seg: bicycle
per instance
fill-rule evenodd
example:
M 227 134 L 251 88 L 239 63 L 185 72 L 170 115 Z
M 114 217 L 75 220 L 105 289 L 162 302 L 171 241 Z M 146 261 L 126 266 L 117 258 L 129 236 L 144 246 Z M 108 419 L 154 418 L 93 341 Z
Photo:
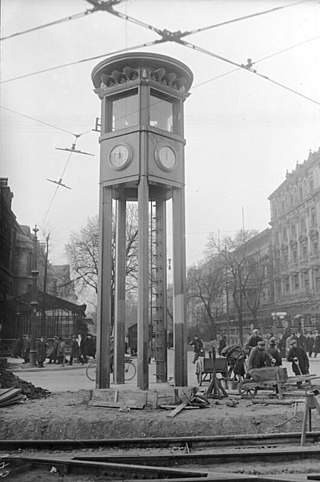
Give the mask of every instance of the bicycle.
M 131 359 L 130 355 L 125 355 L 124 365 L 125 363 L 124 369 L 125 381 L 129 381 L 133 379 L 135 377 L 136 373 L 136 366 L 132 359 Z M 94 381 L 96 380 L 96 371 L 97 363 L 95 360 L 89 364 L 86 368 L 86 375 L 89 380 Z

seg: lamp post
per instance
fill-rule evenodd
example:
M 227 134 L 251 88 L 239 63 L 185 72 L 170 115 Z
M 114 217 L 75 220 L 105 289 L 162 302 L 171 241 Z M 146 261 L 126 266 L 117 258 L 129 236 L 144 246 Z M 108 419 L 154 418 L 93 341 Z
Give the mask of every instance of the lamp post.
M 33 230 L 34 234 L 34 243 L 33 254 L 31 276 L 32 274 L 32 299 L 30 303 L 32 309 L 31 324 L 31 330 L 30 336 L 31 334 L 30 355 L 30 363 L 32 366 L 36 366 L 36 357 L 37 353 L 36 346 L 36 337 L 37 333 L 36 320 L 37 322 L 36 315 L 38 302 L 37 299 L 37 281 L 39 273 L 37 267 L 37 233 L 39 230 L 36 224 Z

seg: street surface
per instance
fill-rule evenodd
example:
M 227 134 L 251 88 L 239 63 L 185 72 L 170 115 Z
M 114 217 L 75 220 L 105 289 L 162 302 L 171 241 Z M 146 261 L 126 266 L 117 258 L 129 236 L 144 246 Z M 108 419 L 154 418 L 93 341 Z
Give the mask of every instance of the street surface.
M 64 368 L 59 365 L 47 365 L 43 368 L 30 369 L 21 367 L 14 371 L 15 374 L 24 380 L 31 382 L 32 384 L 54 392 L 69 391 L 77 391 L 83 389 L 91 389 L 95 388 L 95 382 L 91 381 L 86 377 L 85 370 L 86 365 L 77 364 L 70 367 L 67 364 Z M 195 373 L 195 366 L 192 362 L 194 356 L 193 352 L 188 351 L 188 386 L 194 386 L 198 385 Z M 149 389 L 156 389 L 157 384 L 156 379 L 156 365 L 153 360 L 149 366 Z M 172 380 L 174 367 L 174 352 L 171 348 L 168 352 L 168 381 Z M 315 374 L 320 376 L 320 355 L 319 358 L 310 358 L 310 374 Z M 294 375 L 290 363 L 283 359 L 283 367 L 287 367 L 289 377 Z M 125 383 L 125 387 L 136 388 L 137 384 L 136 375 L 135 378 Z M 209 382 L 204 382 L 202 387 L 207 387 Z M 112 381 L 112 375 L 110 388 L 115 387 Z M 135 365 L 137 362 L 136 357 L 134 359 Z

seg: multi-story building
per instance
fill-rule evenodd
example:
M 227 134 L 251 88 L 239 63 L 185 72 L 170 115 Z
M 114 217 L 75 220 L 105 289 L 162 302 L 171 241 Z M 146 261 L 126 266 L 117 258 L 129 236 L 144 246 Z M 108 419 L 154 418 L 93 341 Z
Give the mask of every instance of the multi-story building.
M 36 336 L 42 334 L 48 336 L 58 335 L 69 336 L 75 332 L 86 333 L 85 313 L 86 305 L 75 305 L 77 299 L 70 276 L 70 265 L 52 265 L 48 262 L 46 244 L 39 242 L 29 226 L 19 225 L 12 210 L 12 201 L 13 195 L 8 184 L 8 179 L 0 177 L 0 331 L 2 339 L 15 338 L 29 331 L 34 323 Z M 37 307 L 36 320 L 31 322 L 34 318 L 30 303 L 37 300 Z M 38 273 L 36 280 L 37 288 L 35 297 L 32 272 L 35 268 Z
M 275 311 L 287 313 L 291 319 L 291 326 L 300 329 L 311 330 L 317 328 L 320 320 L 320 265 L 319 242 L 320 216 L 320 150 L 315 153 L 310 153 L 308 159 L 301 164 L 297 163 L 296 167 L 291 173 L 287 172 L 285 181 L 270 195 L 271 221 L 274 267 L 274 277 Z

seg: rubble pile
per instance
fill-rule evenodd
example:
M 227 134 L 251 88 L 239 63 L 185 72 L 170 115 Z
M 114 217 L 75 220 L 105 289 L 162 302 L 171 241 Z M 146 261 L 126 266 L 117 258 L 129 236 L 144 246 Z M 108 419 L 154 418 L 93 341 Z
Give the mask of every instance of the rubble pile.
M 45 398 L 50 395 L 50 391 L 47 390 L 40 387 L 36 387 L 31 383 L 23 380 L 16 376 L 10 371 L 0 367 L 0 388 L 15 388 L 20 389 L 22 394 L 26 396 L 29 399 L 34 399 Z

